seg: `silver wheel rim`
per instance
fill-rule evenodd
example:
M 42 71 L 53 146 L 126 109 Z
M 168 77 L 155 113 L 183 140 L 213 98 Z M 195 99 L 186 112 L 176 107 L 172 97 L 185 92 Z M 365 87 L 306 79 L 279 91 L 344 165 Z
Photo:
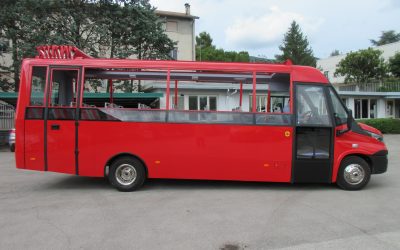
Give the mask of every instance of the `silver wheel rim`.
M 123 164 L 119 166 L 118 166 L 115 173 L 116 177 L 116 181 L 117 180 L 119 184 L 126 186 L 130 185 L 136 180 L 137 176 L 137 172 L 135 168 L 132 165 L 128 164 Z
M 365 174 L 364 170 L 362 166 L 358 164 L 351 164 L 347 166 L 346 166 L 344 170 L 344 178 L 346 181 L 348 183 L 352 185 L 356 185 L 361 183 L 364 179 L 365 178 Z

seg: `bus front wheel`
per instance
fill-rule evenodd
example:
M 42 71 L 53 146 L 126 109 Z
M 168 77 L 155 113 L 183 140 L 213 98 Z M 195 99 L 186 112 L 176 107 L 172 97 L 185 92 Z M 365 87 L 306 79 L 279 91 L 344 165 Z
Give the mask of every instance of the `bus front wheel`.
M 121 157 L 112 162 L 110 166 L 108 178 L 109 178 L 110 183 L 120 191 L 129 192 L 127 191 L 132 191 L 136 190 L 142 186 L 146 178 L 145 168 L 141 161 L 135 158 L 131 157 Z
M 363 159 L 357 156 L 349 156 L 342 161 L 338 174 L 337 181 L 337 185 L 341 188 L 345 190 L 359 190 L 366 186 L 370 179 L 371 174 L 371 170 L 367 162 Z

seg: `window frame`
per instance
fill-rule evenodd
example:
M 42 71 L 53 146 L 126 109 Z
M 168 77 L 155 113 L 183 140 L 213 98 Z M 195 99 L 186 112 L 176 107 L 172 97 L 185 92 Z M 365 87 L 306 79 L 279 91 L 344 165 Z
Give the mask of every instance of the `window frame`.
M 342 98 L 340 98 L 340 97 L 333 86 L 328 86 L 327 91 L 330 103 L 331 109 L 331 113 L 332 119 L 336 127 L 337 126 L 343 125 L 347 123 L 348 115 L 348 109 L 346 105 L 343 102 Z M 346 120 L 346 121 L 339 123 L 337 123 L 337 121 L 334 116 L 334 112 L 335 113 L 333 101 L 330 94 L 331 92 L 331 90 L 333 94 L 337 99 L 339 103 L 345 111 L 347 115 Z
M 48 65 L 33 65 L 30 67 L 29 82 L 29 96 L 28 103 L 27 107 L 44 107 L 46 106 L 47 96 L 47 87 L 50 75 L 49 72 L 50 72 L 49 67 Z M 31 103 L 33 87 L 33 71 L 35 67 L 41 67 L 46 69 L 45 76 L 45 82 L 43 92 L 43 100 L 42 105 L 32 105 Z
M 327 128 L 331 128 L 335 125 L 334 120 L 332 116 L 332 106 L 331 101 L 329 98 L 328 88 L 327 90 L 328 85 L 324 83 L 319 83 L 309 82 L 311 83 L 303 82 L 294 82 L 293 85 L 293 96 L 294 100 L 293 105 L 294 123 L 296 127 L 316 127 Z M 300 86 L 319 87 L 322 89 L 322 93 L 325 95 L 326 109 L 328 117 L 329 122 L 330 123 L 326 125 L 324 124 L 299 124 L 298 121 L 298 102 L 297 97 L 298 87 Z
M 215 112 L 219 112 L 218 109 L 218 95 L 198 95 L 188 94 L 187 103 L 188 111 L 194 111 L 201 112 L 206 111 Z M 207 106 L 210 106 L 210 97 L 215 97 L 216 101 L 216 110 L 210 110 L 212 109 L 206 110 L 204 110 L 200 109 L 200 98 L 202 97 L 206 97 L 207 99 Z M 189 101 L 190 97 L 197 97 L 197 110 L 190 110 L 189 107 Z M 184 102 L 184 106 L 185 108 L 185 104 Z M 229 110 L 228 112 L 230 112 Z
M 47 99 L 46 106 L 50 108 L 76 108 L 80 106 L 80 100 L 81 92 L 82 88 L 79 85 L 81 75 L 82 69 L 78 67 L 60 67 L 56 66 L 50 68 L 49 73 L 50 74 L 49 79 L 50 80 L 47 84 Z M 73 85 L 73 89 L 75 86 L 74 94 L 76 95 L 72 97 L 75 98 L 75 102 L 73 106 L 52 106 L 52 99 L 53 81 L 54 71 L 76 71 L 76 82 L 74 87 Z M 59 96 L 60 92 L 58 89 L 58 94 Z

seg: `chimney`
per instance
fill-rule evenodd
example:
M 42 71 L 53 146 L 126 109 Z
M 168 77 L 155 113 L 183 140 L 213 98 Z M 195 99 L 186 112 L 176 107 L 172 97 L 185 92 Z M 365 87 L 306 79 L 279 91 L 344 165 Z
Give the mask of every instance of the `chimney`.
M 189 3 L 185 3 L 184 7 L 185 5 L 185 13 L 186 15 L 190 15 L 190 4 Z

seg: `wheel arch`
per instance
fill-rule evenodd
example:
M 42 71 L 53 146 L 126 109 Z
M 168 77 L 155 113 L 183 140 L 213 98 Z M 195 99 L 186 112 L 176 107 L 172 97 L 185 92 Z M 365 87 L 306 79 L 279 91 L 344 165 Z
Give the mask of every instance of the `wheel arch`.
M 108 174 L 108 169 L 111 164 L 117 159 L 123 157 L 131 157 L 136 159 L 140 161 L 143 165 L 145 169 L 146 177 L 147 179 L 148 175 L 148 168 L 145 162 L 142 158 L 137 155 L 127 152 L 123 152 L 118 154 L 117 154 L 111 157 L 106 163 L 104 167 L 104 176 L 107 176 Z
M 337 180 L 337 175 L 338 175 L 341 164 L 346 158 L 353 156 L 357 156 L 366 161 L 372 173 L 373 171 L 373 166 L 371 158 L 367 154 L 358 152 L 351 152 L 349 153 L 341 156 L 337 164 L 337 168 L 335 168 L 333 169 L 334 173 L 332 175 L 332 183 L 335 183 Z

